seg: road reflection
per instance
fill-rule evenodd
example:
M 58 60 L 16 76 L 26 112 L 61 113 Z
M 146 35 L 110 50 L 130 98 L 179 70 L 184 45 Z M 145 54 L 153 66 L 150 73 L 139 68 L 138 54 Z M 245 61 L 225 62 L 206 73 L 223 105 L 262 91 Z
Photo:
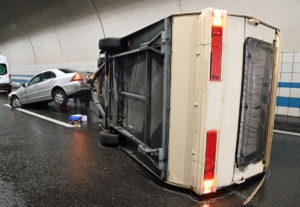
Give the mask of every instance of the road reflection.
M 83 130 L 77 129 L 76 130 L 75 128 L 73 137 L 74 141 L 71 152 L 70 150 L 69 161 L 71 172 L 71 178 L 74 182 L 79 183 L 86 183 L 89 177 L 89 165 L 91 157 L 90 159 L 89 149 L 87 143 L 87 137 Z

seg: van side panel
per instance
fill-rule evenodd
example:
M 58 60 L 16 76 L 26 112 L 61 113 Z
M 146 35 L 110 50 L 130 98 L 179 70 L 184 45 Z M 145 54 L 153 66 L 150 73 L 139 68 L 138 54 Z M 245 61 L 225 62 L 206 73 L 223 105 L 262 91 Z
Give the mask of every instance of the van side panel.
M 196 51 L 197 19 L 197 15 L 190 15 L 186 16 L 177 16 L 173 17 L 172 28 L 172 49 L 171 72 L 171 84 L 170 107 L 170 123 L 168 157 L 168 182 L 185 187 L 189 187 L 190 185 L 191 155 L 193 140 L 192 141 L 194 124 L 192 120 L 194 115 L 193 104 L 193 98 L 195 87 L 194 87 L 196 68 L 196 59 L 195 55 Z
M 256 25 L 254 24 L 249 23 L 249 19 L 246 19 L 245 28 L 245 38 L 250 37 L 273 44 L 273 40 L 275 40 L 275 29 L 266 26 L 261 24 Z M 249 165 L 244 169 L 235 168 L 234 175 L 233 182 L 237 183 L 252 176 L 256 175 L 263 172 L 264 168 L 264 165 L 262 160 L 259 162 L 253 163 Z M 271 104 L 270 108 L 275 107 L 271 105 L 275 105 L 275 101 L 274 100 Z M 274 110 L 270 112 L 270 115 L 268 118 L 273 116 L 271 114 L 274 113 Z M 273 120 L 272 119 L 268 121 L 271 125 Z M 272 93 L 271 97 L 274 97 L 275 95 L 276 94 Z M 272 83 L 274 88 L 274 82 L 275 81 L 273 81 Z
M 223 84 L 222 91 L 223 91 L 222 98 L 222 104 L 220 114 L 214 114 L 220 118 L 220 130 L 218 152 L 216 172 L 217 186 L 218 187 L 226 186 L 232 184 L 232 180 L 235 160 L 235 153 L 237 140 L 238 126 L 240 103 L 241 88 L 242 78 L 243 56 L 244 30 L 245 18 L 229 16 L 228 15 L 226 25 L 226 38 L 223 50 L 222 80 Z
M 280 35 L 278 31 L 276 31 L 274 49 L 274 54 L 273 73 L 273 81 L 271 98 L 271 102 L 269 120 L 268 132 L 267 139 L 265 157 L 264 156 L 265 161 L 264 170 L 267 170 L 269 166 L 270 162 L 271 150 L 273 135 L 274 124 L 275 114 L 275 110 L 277 91 L 277 87 L 279 71 L 280 52 L 280 48 L 281 44 Z

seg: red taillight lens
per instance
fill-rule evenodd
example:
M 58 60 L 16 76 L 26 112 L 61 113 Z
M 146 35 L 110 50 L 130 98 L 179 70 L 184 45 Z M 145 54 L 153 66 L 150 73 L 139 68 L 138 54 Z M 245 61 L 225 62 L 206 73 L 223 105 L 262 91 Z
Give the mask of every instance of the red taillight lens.
M 81 75 L 82 74 L 76 73 L 73 77 L 71 81 L 71 82 L 74 81 L 82 81 L 83 79 Z
M 11 75 L 9 73 L 9 83 L 11 84 L 12 83 L 11 79 Z
M 221 79 L 221 72 L 222 52 L 222 46 L 223 26 L 223 19 L 222 15 L 220 11 L 215 11 L 213 12 L 212 21 L 212 28 L 211 47 L 211 63 L 210 80 L 213 81 L 220 81 Z
M 215 160 L 216 153 L 217 137 L 217 131 L 215 130 L 209 130 L 211 131 L 207 131 L 206 145 L 205 162 L 204 175 L 203 190 L 203 194 L 212 192 L 214 184 L 214 180 Z

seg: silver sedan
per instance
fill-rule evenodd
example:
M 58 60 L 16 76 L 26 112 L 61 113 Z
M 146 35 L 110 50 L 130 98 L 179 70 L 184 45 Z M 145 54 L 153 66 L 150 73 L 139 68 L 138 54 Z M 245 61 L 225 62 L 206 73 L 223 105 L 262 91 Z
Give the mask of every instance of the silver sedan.
M 40 102 L 49 102 L 54 101 L 58 105 L 65 105 L 70 97 L 74 97 L 85 93 L 89 93 L 90 88 L 84 77 L 79 73 L 72 70 L 66 69 L 52 69 L 50 70 L 44 71 L 37 74 L 26 83 L 21 83 L 21 87 L 15 91 L 11 92 L 8 96 L 11 106 L 15 108 L 27 104 L 35 103 Z

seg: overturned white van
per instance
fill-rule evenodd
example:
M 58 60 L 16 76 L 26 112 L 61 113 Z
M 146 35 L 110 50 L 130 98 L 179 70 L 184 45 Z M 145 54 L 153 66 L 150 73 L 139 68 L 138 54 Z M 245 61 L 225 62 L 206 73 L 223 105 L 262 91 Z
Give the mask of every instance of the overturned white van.
M 219 188 L 243 182 L 251 177 L 265 172 L 269 165 L 273 128 L 278 69 L 280 38 L 278 29 L 250 16 L 231 14 L 225 11 L 208 8 L 198 12 L 173 15 L 122 38 L 104 38 L 99 41 L 99 47 L 103 56 L 99 61 L 99 69 L 94 78 L 98 83 L 94 93 L 102 119 L 102 124 L 105 130 L 100 133 L 100 142 L 105 145 L 118 144 L 121 136 L 129 141 L 121 146 L 163 181 L 176 186 L 191 189 L 199 194 L 214 192 Z

